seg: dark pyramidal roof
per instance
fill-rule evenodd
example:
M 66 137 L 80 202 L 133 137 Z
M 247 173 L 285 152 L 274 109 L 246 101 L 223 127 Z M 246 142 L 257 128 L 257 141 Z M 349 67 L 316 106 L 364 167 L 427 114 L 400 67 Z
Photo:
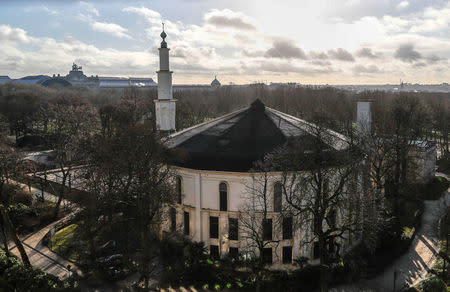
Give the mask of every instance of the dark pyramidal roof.
M 181 158 L 177 161 L 176 165 L 189 168 L 205 170 L 230 171 L 244 172 L 250 170 L 256 161 L 277 148 L 286 144 L 289 139 L 297 139 L 303 151 L 307 152 L 312 143 L 323 143 L 327 149 L 340 152 L 349 149 L 349 144 L 345 136 L 330 130 L 326 130 L 327 139 L 318 142 L 314 134 L 314 125 L 305 121 L 267 107 L 258 99 L 251 104 L 251 106 L 173 134 L 167 142 L 167 146 L 178 153 Z

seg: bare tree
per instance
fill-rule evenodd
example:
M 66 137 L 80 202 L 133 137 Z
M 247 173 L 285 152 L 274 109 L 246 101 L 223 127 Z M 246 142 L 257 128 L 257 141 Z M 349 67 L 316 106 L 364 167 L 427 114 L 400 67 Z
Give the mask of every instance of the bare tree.
M 96 115 L 91 105 L 82 101 L 70 99 L 62 99 L 50 105 L 48 109 L 52 118 L 51 123 L 51 135 L 49 143 L 55 153 L 55 162 L 58 166 L 60 171 L 60 179 L 58 189 L 54 191 L 58 198 L 54 212 L 54 218 L 57 218 L 61 203 L 67 191 L 71 180 L 70 176 L 74 166 L 79 163 L 82 153 L 78 151 L 80 142 L 86 137 L 92 134 L 96 129 Z
M 5 252 L 9 252 L 7 240 L 7 231 L 9 232 L 20 253 L 24 265 L 30 267 L 31 265 L 26 252 L 21 242 L 16 233 L 16 229 L 10 219 L 7 208 L 11 201 L 11 195 L 15 190 L 18 187 L 13 180 L 14 176 L 18 174 L 20 169 L 19 164 L 19 156 L 11 147 L 4 143 L 3 136 L 0 136 L 0 199 L 3 201 L 0 205 L 0 224 Z M 5 191 L 7 184 L 9 189 L 7 195 Z
M 91 141 L 90 148 L 83 152 L 88 153 L 85 170 L 86 184 L 86 190 L 94 195 L 85 206 L 83 211 L 89 220 L 83 223 L 93 224 L 86 232 L 91 239 L 90 248 L 95 255 L 94 238 L 100 229 L 112 228 L 113 224 L 119 223 L 127 230 L 121 230 L 117 237 L 117 241 L 123 244 L 122 250 L 126 251 L 126 255 L 132 258 L 139 252 L 139 271 L 146 287 L 148 286 L 151 269 L 150 265 L 153 251 L 157 247 L 156 243 L 159 238 L 160 225 L 165 220 L 163 211 L 165 207 L 173 202 L 174 192 L 172 183 L 174 176 L 173 170 L 168 164 L 170 156 L 169 151 L 165 148 L 161 134 L 154 127 L 154 123 L 147 123 L 144 119 L 147 113 L 139 111 L 143 108 L 135 105 L 134 101 L 124 100 L 112 110 L 112 128 L 109 135 L 95 135 Z
M 243 253 L 246 257 L 246 261 L 254 276 L 254 282 L 256 285 L 256 291 L 260 291 L 261 285 L 265 275 L 265 266 L 272 263 L 271 261 L 273 253 L 273 249 L 277 249 L 280 240 L 279 236 L 280 230 L 280 216 L 274 212 L 273 198 L 271 190 L 273 183 L 273 177 L 270 173 L 270 168 L 262 161 L 258 161 L 250 172 L 252 173 L 251 179 L 247 187 L 247 197 L 246 202 L 239 209 L 239 225 L 241 240 L 244 244 L 244 248 Z M 270 251 L 270 255 L 266 255 L 266 250 Z
M 385 139 L 390 139 L 393 146 L 394 156 L 395 154 L 392 180 L 393 180 L 394 193 L 397 194 L 402 187 L 406 186 L 409 182 L 414 181 L 416 175 L 414 171 L 416 169 L 415 164 L 416 160 L 414 155 L 418 140 L 422 140 L 426 131 L 426 126 L 428 123 L 428 116 L 424 107 L 418 98 L 403 96 L 394 101 L 393 107 L 390 113 L 390 127 L 386 129 L 386 133 L 380 133 L 379 137 Z
M 361 151 L 344 138 L 319 125 L 310 125 L 308 131 L 313 138 L 299 141 L 290 141 L 287 146 L 275 152 L 270 158 L 274 168 L 281 171 L 284 203 L 283 211 L 298 219 L 299 224 L 295 227 L 302 233 L 303 245 L 311 246 L 313 242 L 313 255 L 318 258 L 321 266 L 321 291 L 328 291 L 328 273 L 329 265 L 343 253 L 343 246 L 345 242 L 349 242 L 352 236 L 354 241 L 361 237 L 362 228 L 366 225 L 363 221 L 370 220 L 369 215 L 375 215 L 367 211 L 370 207 L 370 199 L 372 195 L 362 182 L 364 178 L 361 169 L 364 157 Z

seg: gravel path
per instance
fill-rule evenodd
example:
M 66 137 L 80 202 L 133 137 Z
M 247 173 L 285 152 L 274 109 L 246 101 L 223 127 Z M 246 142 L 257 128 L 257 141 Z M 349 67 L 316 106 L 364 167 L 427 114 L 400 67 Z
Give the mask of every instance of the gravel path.
M 384 270 L 382 274 L 372 279 L 366 280 L 351 286 L 340 286 L 329 290 L 334 292 L 363 291 L 375 291 L 379 292 L 394 291 L 394 271 L 396 274 L 395 291 L 399 291 L 403 288 L 414 285 L 424 277 L 436 260 L 435 256 L 438 252 L 440 248 L 439 228 L 438 227 L 440 218 L 444 215 L 447 209 L 450 205 L 450 187 L 439 200 L 424 202 L 424 212 L 422 218 L 422 223 L 407 253 L 400 257 L 391 265 Z

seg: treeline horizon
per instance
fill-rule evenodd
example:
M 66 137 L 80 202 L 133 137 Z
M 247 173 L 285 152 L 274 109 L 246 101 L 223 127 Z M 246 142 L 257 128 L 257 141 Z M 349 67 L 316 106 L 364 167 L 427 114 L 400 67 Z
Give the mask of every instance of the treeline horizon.
M 267 106 L 293 116 L 309 121 L 325 120 L 331 129 L 344 133 L 353 126 L 356 119 L 356 101 L 361 100 L 372 100 L 372 131 L 377 131 L 380 137 L 395 130 L 392 125 L 398 114 L 397 108 L 403 108 L 411 115 L 420 113 L 422 139 L 437 141 L 442 153 L 448 153 L 448 140 L 450 124 L 450 93 L 428 92 L 407 92 L 365 91 L 357 93 L 333 87 L 313 86 L 298 87 L 289 85 L 272 88 L 260 83 L 244 87 L 224 86 L 210 90 L 187 89 L 174 92 L 174 98 L 177 99 L 176 126 L 177 130 L 181 130 L 250 105 L 254 100 L 259 99 Z M 106 90 L 94 91 L 83 88 L 50 89 L 37 85 L 7 83 L 0 86 L 0 114 L 9 129 L 9 134 L 19 137 L 44 129 L 45 119 L 42 115 L 49 106 L 56 103 L 71 105 L 83 105 L 99 113 L 111 106 L 117 105 L 124 100 L 134 100 L 139 102 L 147 118 L 155 116 L 153 99 L 157 99 L 157 88 L 147 89 L 131 88 L 123 90 Z

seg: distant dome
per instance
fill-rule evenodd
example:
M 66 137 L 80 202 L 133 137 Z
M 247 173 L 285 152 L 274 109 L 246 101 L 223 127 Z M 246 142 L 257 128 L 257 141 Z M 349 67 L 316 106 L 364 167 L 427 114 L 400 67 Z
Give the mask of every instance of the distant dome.
M 211 82 L 211 86 L 214 87 L 220 87 L 221 85 L 221 83 L 217 80 L 216 76 L 215 79 Z

